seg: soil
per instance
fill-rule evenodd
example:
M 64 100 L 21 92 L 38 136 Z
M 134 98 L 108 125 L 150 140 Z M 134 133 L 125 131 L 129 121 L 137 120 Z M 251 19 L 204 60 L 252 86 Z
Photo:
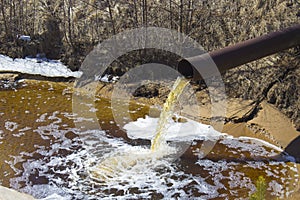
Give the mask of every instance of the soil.
M 228 96 L 233 97 L 237 97 L 254 101 L 258 103 L 262 102 L 264 100 L 273 105 L 293 121 L 295 127 L 299 132 L 300 128 L 300 102 L 299 98 L 300 94 L 300 59 L 299 52 L 297 53 L 295 49 L 293 54 L 289 55 L 287 53 L 277 57 L 276 60 L 270 61 L 275 56 L 271 56 L 249 64 L 237 68 L 232 70 L 228 71 L 224 77 L 224 80 Z

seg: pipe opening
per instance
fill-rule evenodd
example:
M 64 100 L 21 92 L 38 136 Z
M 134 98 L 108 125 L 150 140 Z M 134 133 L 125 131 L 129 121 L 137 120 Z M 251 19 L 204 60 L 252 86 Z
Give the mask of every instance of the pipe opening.
M 177 71 L 183 75 L 184 77 L 188 78 L 192 78 L 194 74 L 194 70 L 192 64 L 188 61 L 184 59 L 183 59 L 181 60 L 180 60 L 177 67 Z

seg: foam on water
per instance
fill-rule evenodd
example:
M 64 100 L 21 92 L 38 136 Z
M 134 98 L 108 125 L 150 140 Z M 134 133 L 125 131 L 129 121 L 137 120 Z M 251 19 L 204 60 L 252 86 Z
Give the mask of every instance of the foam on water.
M 60 145 L 52 144 L 49 149 L 42 146 L 37 147 L 37 153 L 44 155 L 44 158 L 38 159 L 33 159 L 34 155 L 25 155 L 33 157 L 25 162 L 19 157 L 11 166 L 15 165 L 22 160 L 24 171 L 20 177 L 13 179 L 12 183 L 15 187 L 17 183 L 26 182 L 27 187 L 20 187 L 22 191 L 32 194 L 37 198 L 52 199 L 58 198 L 65 199 L 120 199 L 163 198 L 167 199 L 172 198 L 193 198 L 198 197 L 202 199 L 208 199 L 218 197 L 228 197 L 228 195 L 219 191 L 222 189 L 230 193 L 230 196 L 239 196 L 238 191 L 242 188 L 249 190 L 249 193 L 256 191 L 254 182 L 243 168 L 253 170 L 266 171 L 266 177 L 274 177 L 279 176 L 284 178 L 283 182 L 293 181 L 289 173 L 290 170 L 297 170 L 283 162 L 272 162 L 270 165 L 263 162 L 250 161 L 243 164 L 224 160 L 214 161 L 206 159 L 198 160 L 195 164 L 200 166 L 199 170 L 193 173 L 187 173 L 179 162 L 170 162 L 167 157 L 158 159 L 150 152 L 149 148 L 138 146 L 132 146 L 119 139 L 107 137 L 104 131 L 92 130 L 82 132 L 73 131 L 81 135 L 81 139 L 72 141 L 68 140 Z M 104 181 L 91 178 L 90 174 L 100 161 L 120 155 L 120 152 L 133 157 L 128 157 L 120 156 L 128 161 L 134 160 L 135 164 L 130 168 L 122 166 L 122 161 L 119 160 L 119 168 L 118 175 L 109 177 Z M 273 180 L 268 183 L 268 188 L 274 195 L 285 198 L 286 192 L 293 192 L 292 188 L 287 190 L 280 182 Z M 237 152 L 242 148 L 246 152 L 250 146 L 242 140 L 228 138 L 227 144 L 232 141 Z M 46 177 L 50 181 L 45 184 L 34 184 L 30 181 L 32 175 L 38 173 L 39 177 Z M 254 142 L 252 148 L 259 147 L 261 151 L 256 151 L 252 154 L 259 155 L 266 151 L 259 142 Z M 62 149 L 72 151 L 67 155 L 61 155 L 57 152 Z M 275 166 L 282 170 L 276 172 L 271 166 Z M 80 149 L 74 151 L 73 146 L 80 146 Z M 208 176 L 201 173 L 204 171 L 208 172 Z M 225 179 L 229 186 L 224 185 Z
M 112 156 L 112 152 L 105 153 L 106 149 L 104 150 L 99 148 L 99 144 L 97 144 L 98 150 L 89 151 L 83 150 L 69 155 L 65 157 L 59 156 L 55 157 L 53 151 L 48 151 L 42 150 L 38 152 L 52 158 L 49 161 L 45 160 L 30 160 L 23 164 L 25 170 L 22 175 L 22 178 L 15 182 L 21 182 L 25 180 L 27 182 L 26 187 L 21 190 L 32 194 L 38 198 L 44 198 L 49 199 L 55 193 L 65 199 L 109 199 L 113 198 L 124 199 L 128 199 L 149 198 L 157 196 L 161 198 L 171 198 L 176 196 L 182 198 L 189 198 L 194 196 L 193 190 L 201 191 L 201 197 L 207 199 L 220 196 L 218 189 L 226 187 L 222 184 L 222 180 L 229 180 L 230 188 L 247 188 L 254 192 L 254 185 L 252 181 L 242 173 L 233 169 L 237 164 L 224 161 L 215 162 L 208 160 L 202 160 L 197 163 L 202 166 L 209 172 L 214 184 L 207 183 L 207 178 L 186 173 L 178 168 L 176 164 L 163 159 L 155 160 L 148 159 L 136 164 L 130 169 L 124 168 L 122 172 L 110 179 L 104 183 L 95 182 L 88 177 L 87 171 L 94 167 L 101 157 L 108 157 Z M 37 170 L 40 177 L 47 176 L 50 182 L 45 184 L 32 185 L 28 179 L 30 175 L 34 174 Z M 121 145 L 120 141 L 108 140 L 106 145 L 111 148 Z M 147 151 L 140 147 L 133 148 L 122 143 L 122 149 L 125 147 L 136 153 L 136 151 Z M 277 188 L 280 184 L 273 180 L 270 184 L 271 189 Z M 253 163 L 252 167 L 257 170 L 266 164 L 257 166 Z M 229 176 L 222 174 L 226 169 L 230 171 Z M 121 150 L 117 148 L 114 152 L 118 152 Z M 278 194 L 278 189 L 272 192 Z M 53 149 L 58 149 L 54 145 Z
M 15 122 L 10 121 L 6 121 L 5 124 L 5 128 L 11 132 L 12 132 L 18 128 L 18 124 Z
M 178 77 L 174 84 L 172 89 L 169 94 L 165 102 L 158 121 L 156 128 L 155 135 L 151 142 L 151 151 L 148 150 L 144 151 L 142 149 L 138 151 L 140 153 L 134 153 L 134 151 L 118 152 L 118 153 L 100 161 L 95 167 L 90 170 L 90 177 L 100 182 L 105 182 L 116 177 L 123 177 L 119 174 L 127 174 L 128 169 L 134 169 L 136 165 L 139 165 L 139 163 L 148 163 L 149 160 L 155 161 L 176 152 L 176 150 L 172 151 L 166 142 L 166 135 L 167 131 L 168 123 L 174 112 L 174 106 L 184 89 L 189 82 L 190 81 L 184 78 Z M 110 124 L 114 124 L 114 121 L 109 121 Z M 131 113 L 136 113 L 139 109 L 134 112 Z M 147 167 L 151 167 L 151 165 Z
M 175 122 L 174 120 L 170 120 L 167 127 L 165 136 L 166 140 L 173 141 L 191 141 L 195 139 L 215 139 L 220 137 L 226 135 L 225 133 L 221 133 L 215 130 L 209 125 L 202 124 L 193 120 L 182 117 L 179 117 L 185 120 L 187 122 L 181 123 Z M 152 139 L 155 135 L 158 122 L 159 118 L 154 118 L 147 116 L 144 118 L 138 118 L 137 121 L 131 122 L 125 125 L 124 128 L 127 132 L 128 137 L 135 139 L 139 138 L 146 139 Z
M 105 140 L 114 147 L 114 151 L 104 154 L 102 157 L 103 160 L 112 159 L 117 159 L 113 161 L 109 160 L 109 164 L 117 164 L 113 162 L 117 162 L 118 168 L 113 167 L 118 171 L 114 171 L 112 176 L 103 178 L 101 174 L 90 174 L 92 178 L 90 181 L 99 186 L 98 193 L 96 188 L 93 189 L 98 198 L 105 199 L 109 199 L 113 198 L 122 199 L 160 198 L 173 198 L 176 196 L 183 198 L 189 198 L 189 195 L 182 189 L 193 182 L 200 183 L 193 186 L 199 189 L 207 196 L 217 196 L 217 192 L 211 192 L 213 187 L 205 182 L 202 178 L 189 175 L 178 169 L 176 165 L 166 158 L 162 158 L 162 155 L 168 155 L 175 150 L 170 148 L 172 147 L 165 146 L 166 149 L 160 149 L 166 153 L 158 152 L 154 153 L 148 148 L 128 145 L 119 141 L 109 140 Z M 99 157 L 90 156 L 87 166 L 91 173 L 103 172 L 103 170 L 93 169 L 99 167 Z M 135 162 L 135 164 L 128 168 L 128 162 Z M 99 155 L 99 152 L 93 150 L 93 154 Z M 124 152 L 121 155 L 120 152 Z M 98 151 L 103 151 L 99 149 Z
M 23 171 L 17 171 L 20 176 L 11 179 L 11 186 L 22 191 L 29 193 L 40 199 L 53 199 L 57 198 L 66 199 L 111 199 L 112 197 L 124 199 L 133 198 L 148 198 L 156 196 L 168 198 L 174 196 L 187 197 L 192 194 L 187 194 L 183 191 L 183 187 L 193 182 L 202 183 L 194 186 L 210 196 L 212 186 L 206 183 L 202 178 L 189 175 L 177 169 L 176 165 L 168 161 L 168 159 L 158 159 L 152 154 L 150 154 L 150 150 L 143 147 L 134 147 L 125 143 L 120 139 L 109 138 L 103 131 L 93 130 L 82 132 L 76 132 L 81 135 L 81 140 L 74 139 L 72 141 L 64 137 L 65 132 L 53 129 L 55 127 L 45 126 L 37 133 L 44 134 L 50 129 L 61 134 L 56 134 L 57 142 L 48 147 L 35 145 L 37 151 L 30 153 L 22 152 L 20 156 L 15 158 L 14 161 L 9 163 L 12 168 L 22 162 Z M 115 176 L 104 183 L 96 182 L 87 174 L 101 159 L 109 158 L 117 152 L 123 152 L 127 155 L 141 156 L 136 165 L 129 169 L 124 168 Z M 71 152 L 66 155 L 59 154 L 63 150 Z M 73 146 L 81 146 L 79 150 L 74 150 Z M 148 155 L 147 159 L 143 159 L 143 155 Z M 36 154 L 44 156 L 39 158 Z M 167 149 L 169 153 L 171 149 Z
M 177 151 L 176 146 L 167 147 L 159 155 L 149 154 L 149 146 L 134 146 L 120 138 L 115 138 L 109 135 L 109 130 L 91 130 L 81 131 L 72 124 L 77 120 L 90 120 L 73 113 L 70 108 L 65 108 L 67 99 L 62 97 L 56 98 L 54 102 L 51 94 L 57 90 L 53 85 L 54 90 L 48 91 L 48 87 L 53 87 L 45 85 L 46 93 L 32 91 L 31 87 L 28 93 L 21 89 L 10 94 L 3 93 L 4 102 L 15 102 L 0 107 L 2 115 L 0 115 L 6 121 L 1 121 L 0 139 L 2 164 L 2 174 L 0 183 L 30 194 L 39 199 L 150 199 L 210 199 L 214 198 L 231 199 L 246 199 L 255 189 L 255 181 L 260 174 L 267 180 L 268 194 L 281 198 L 286 198 L 297 189 L 298 177 L 297 166 L 288 159 L 281 161 L 272 161 L 268 158 L 281 153 L 280 149 L 263 141 L 250 138 L 234 138 L 216 131 L 212 127 L 187 119 L 181 124 L 170 119 L 166 137 L 167 141 L 190 141 L 193 158 L 186 158 L 182 157 L 176 160 L 170 159 L 172 152 Z M 100 161 L 119 155 L 124 156 L 126 160 L 134 158 L 136 163 L 129 168 L 122 166 L 122 161 L 117 169 L 118 176 L 109 177 L 105 182 L 89 175 Z M 124 125 L 130 138 L 135 139 L 142 138 L 151 140 L 154 136 L 157 119 L 146 116 Z M 217 139 L 218 143 L 207 158 L 196 158 L 202 153 L 198 140 L 206 140 Z M 109 103 L 99 106 L 93 112 L 109 107 Z M 100 119 L 101 123 L 110 124 L 111 119 Z M 22 109 L 30 110 L 30 114 L 25 115 Z M 30 100 L 24 93 L 30 95 Z M 42 109 L 36 109 L 35 104 Z M 21 96 L 17 92 L 23 92 Z M 262 157 L 266 159 L 255 159 Z M 6 106 L 13 106 L 6 109 Z

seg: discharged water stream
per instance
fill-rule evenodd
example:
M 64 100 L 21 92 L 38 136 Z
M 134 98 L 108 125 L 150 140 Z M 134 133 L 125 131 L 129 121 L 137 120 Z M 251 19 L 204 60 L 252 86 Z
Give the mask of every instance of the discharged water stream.
M 165 135 L 167 131 L 167 124 L 170 119 L 173 115 L 174 113 L 173 109 L 176 102 L 189 81 L 186 79 L 178 77 L 174 84 L 173 88 L 170 92 L 161 112 L 156 131 L 156 134 L 152 142 L 151 147 L 151 151 L 155 151 L 160 148 L 160 146 L 164 144 L 166 142 Z
M 174 84 L 173 88 L 170 92 L 161 112 L 156 128 L 155 135 L 151 143 L 151 150 L 145 149 L 135 152 L 131 151 L 123 153 L 123 155 L 115 155 L 103 160 L 98 164 L 90 170 L 90 174 L 93 179 L 106 182 L 110 179 L 114 180 L 115 176 L 120 176 L 120 172 L 127 173 L 128 169 L 133 167 L 138 164 L 145 163 L 151 166 L 156 160 L 168 155 L 172 153 L 176 153 L 176 150 L 171 148 L 172 147 L 167 146 L 165 135 L 167 134 L 167 126 L 169 121 L 174 114 L 173 110 L 174 106 L 185 87 L 189 82 L 187 79 L 178 77 Z
M 298 188 L 298 174 L 297 165 L 287 159 L 283 161 L 275 161 L 270 158 L 279 154 L 282 150 L 270 144 L 253 138 L 235 138 L 215 131 L 210 127 L 188 119 L 181 123 L 171 121 L 167 129 L 166 141 L 183 141 L 191 126 L 195 129 L 198 136 L 193 139 L 190 147 L 182 157 L 172 162 L 168 159 L 168 154 L 177 150 L 172 146 L 162 148 L 167 155 L 157 154 L 151 150 L 150 141 L 155 135 L 158 119 L 149 116 L 149 106 L 131 103 L 129 111 L 133 121 L 125 125 L 127 135 L 133 142 L 111 136 L 117 134 L 124 134 L 114 122 L 110 100 L 98 97 L 95 101 L 95 109 L 89 103 L 82 106 L 95 112 L 103 130 L 93 129 L 82 130 L 75 126 L 76 122 L 85 121 L 91 121 L 91 119 L 74 114 L 72 110 L 72 86 L 62 83 L 56 83 L 41 81 L 22 82 L 18 89 L 4 89 L 0 91 L 0 181 L 1 185 L 31 194 L 39 199 L 52 197 L 56 199 L 175 199 L 245 199 L 255 191 L 255 183 L 259 176 L 263 176 L 266 180 L 267 192 L 267 199 L 274 199 L 278 198 L 288 199 Z M 103 177 L 90 177 L 100 163 L 108 159 L 110 164 L 118 166 L 116 171 L 111 171 L 108 167 L 108 181 L 101 181 Z M 213 149 L 205 158 L 199 159 L 201 152 L 201 144 L 205 139 L 210 139 L 209 135 L 216 135 L 220 136 Z M 180 132 L 182 137 L 172 136 L 172 131 L 181 125 Z M 145 130 L 151 134 L 145 135 Z

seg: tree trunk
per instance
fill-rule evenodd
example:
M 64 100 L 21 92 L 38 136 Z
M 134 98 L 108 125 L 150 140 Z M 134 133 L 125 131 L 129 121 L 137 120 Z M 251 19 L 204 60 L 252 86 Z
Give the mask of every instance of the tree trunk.
M 114 36 L 116 34 L 115 25 L 113 17 L 112 8 L 111 10 L 110 0 L 107 0 L 107 5 L 109 10 L 109 14 L 112 26 L 113 34 Z
M 143 21 L 143 26 L 147 26 L 147 8 L 148 10 L 147 5 L 147 0 L 143 0 L 142 3 L 142 14 L 143 18 L 142 23 Z
M 5 37 L 8 38 L 11 36 L 10 32 L 7 25 L 7 18 L 5 12 L 4 4 L 4 0 L 1 0 L 1 12 L 3 19 L 5 31 Z
M 136 22 L 135 26 L 138 27 L 138 15 L 137 4 L 136 0 L 134 0 L 134 5 L 135 19 L 135 24 Z
M 172 29 L 173 25 L 173 20 L 172 5 L 172 0 L 169 0 L 169 15 L 170 25 L 170 29 Z
M 67 13 L 68 17 L 67 15 L 68 25 L 68 29 L 69 41 L 73 49 L 75 48 L 73 38 L 72 23 L 71 17 L 72 7 L 72 0 L 69 0 L 68 3 L 68 11 Z
M 194 2 L 193 0 L 189 0 L 189 12 L 188 10 L 189 15 L 187 21 L 187 29 L 186 33 L 189 34 L 192 28 L 192 26 L 194 11 L 193 6 L 194 8 Z
M 179 32 L 182 33 L 183 33 L 183 7 L 184 3 L 183 0 L 180 0 L 180 9 L 179 13 L 180 11 L 179 18 L 180 21 L 179 22 Z

